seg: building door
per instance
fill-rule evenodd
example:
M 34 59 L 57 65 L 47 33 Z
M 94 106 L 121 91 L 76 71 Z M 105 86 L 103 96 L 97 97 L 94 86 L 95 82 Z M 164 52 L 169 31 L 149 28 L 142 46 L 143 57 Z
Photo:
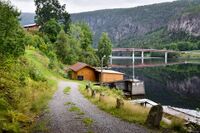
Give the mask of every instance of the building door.
M 78 75 L 77 79 L 81 81 L 84 80 L 84 76 L 80 75 Z

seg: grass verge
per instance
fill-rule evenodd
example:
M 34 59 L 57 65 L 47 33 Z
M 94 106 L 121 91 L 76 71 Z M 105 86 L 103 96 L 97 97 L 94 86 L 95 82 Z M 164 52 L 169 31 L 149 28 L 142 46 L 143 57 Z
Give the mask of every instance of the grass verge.
M 115 90 L 111 90 L 103 87 L 104 88 L 98 88 L 98 91 L 96 92 L 107 94 L 107 95 L 102 98 L 100 102 L 99 99 L 99 94 L 97 94 L 95 98 L 92 98 L 90 93 L 89 93 L 85 90 L 85 86 L 83 85 L 81 85 L 79 90 L 83 95 L 93 103 L 99 107 L 101 109 L 111 114 L 116 117 L 120 118 L 126 121 L 136 123 L 143 125 L 145 125 L 144 124 L 149 112 L 149 109 L 143 107 L 138 105 L 133 105 L 133 104 L 129 102 L 124 100 L 124 105 L 122 108 L 118 109 L 116 107 L 116 97 L 122 97 L 121 92 Z

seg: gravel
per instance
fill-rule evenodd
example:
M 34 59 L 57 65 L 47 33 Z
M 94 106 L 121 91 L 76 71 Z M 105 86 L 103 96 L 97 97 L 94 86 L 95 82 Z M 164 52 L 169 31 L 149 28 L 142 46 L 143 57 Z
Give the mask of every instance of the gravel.
M 98 133 L 145 133 L 149 132 L 146 128 L 135 124 L 126 122 L 114 117 L 107 113 L 100 110 L 94 105 L 91 103 L 85 98 L 82 95 L 79 91 L 78 88 L 79 87 L 78 83 L 61 81 L 58 86 L 58 89 L 53 98 L 49 104 L 50 112 L 49 110 L 48 116 L 50 120 L 48 126 L 50 132 L 55 133 L 87 133 L 91 132 Z M 79 116 L 77 112 L 70 112 L 69 109 L 70 109 L 72 105 L 66 105 L 64 104 L 68 102 L 74 103 L 83 113 L 84 111 L 84 115 L 80 115 Z M 84 124 L 83 121 L 84 118 L 91 118 L 94 122 L 90 125 L 89 126 Z M 71 91 L 68 95 L 64 94 L 63 91 L 67 86 L 71 87 Z

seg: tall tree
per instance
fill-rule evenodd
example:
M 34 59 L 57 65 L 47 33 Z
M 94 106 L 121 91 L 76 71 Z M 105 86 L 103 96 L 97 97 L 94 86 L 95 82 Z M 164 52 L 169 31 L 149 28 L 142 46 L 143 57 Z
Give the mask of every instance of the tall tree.
M 61 5 L 58 0 L 33 0 L 35 1 L 36 9 L 36 13 L 35 22 L 40 25 L 42 26 L 51 19 L 54 19 L 59 22 L 63 24 L 64 26 L 64 30 L 67 31 L 69 26 L 69 24 L 71 20 L 70 21 L 70 16 L 67 12 L 66 9 L 66 5 Z
M 108 34 L 103 32 L 99 42 L 98 45 L 98 49 L 97 54 L 100 60 L 104 57 L 102 56 L 105 56 L 104 61 L 104 65 L 107 65 L 108 64 L 109 56 L 111 55 L 112 51 L 112 44 L 110 38 L 109 39 Z
M 25 49 L 24 36 L 25 35 L 18 21 L 18 18 L 20 14 L 9 2 L 1 1 L 0 2 L 0 40 L 0 54 L 6 56 L 11 55 L 15 57 L 16 57 L 24 53 Z
M 72 64 L 76 62 L 77 60 L 78 62 L 80 50 L 79 45 L 76 40 L 69 36 L 70 35 L 65 34 L 65 33 L 62 29 L 58 35 L 57 40 L 55 44 L 55 47 L 56 53 L 58 57 L 63 63 L 68 64 Z
M 54 43 L 56 41 L 57 37 L 57 36 L 61 30 L 61 26 L 59 24 L 55 19 L 52 19 L 48 21 L 41 27 L 40 31 L 41 31 L 47 35 L 50 40 L 50 41 Z

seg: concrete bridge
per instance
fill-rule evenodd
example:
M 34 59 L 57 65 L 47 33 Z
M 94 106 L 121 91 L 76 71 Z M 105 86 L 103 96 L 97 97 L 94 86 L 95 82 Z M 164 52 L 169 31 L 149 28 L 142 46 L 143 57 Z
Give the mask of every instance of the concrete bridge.
M 129 64 L 119 65 L 115 64 L 109 65 L 109 67 L 118 68 L 134 68 L 132 67 L 137 68 L 152 67 L 167 66 L 174 65 L 183 64 L 187 64 L 187 62 L 173 62 L 169 63 L 166 63 L 168 64 L 164 63 L 150 64 Z
M 110 55 L 110 65 L 112 65 L 112 60 L 115 59 L 132 59 L 133 61 L 133 65 L 135 61 L 135 59 L 140 59 L 142 60 L 142 64 L 144 64 L 144 59 L 148 59 L 159 58 L 163 58 L 161 57 L 145 57 L 144 54 L 145 52 L 149 52 L 164 53 L 165 55 L 165 62 L 167 65 L 168 53 L 178 53 L 178 51 L 166 50 L 150 49 L 133 48 L 132 48 L 114 48 L 112 49 L 112 53 L 115 52 L 131 52 L 132 54 L 132 56 L 114 56 Z M 135 57 L 135 52 L 141 52 L 141 57 Z

